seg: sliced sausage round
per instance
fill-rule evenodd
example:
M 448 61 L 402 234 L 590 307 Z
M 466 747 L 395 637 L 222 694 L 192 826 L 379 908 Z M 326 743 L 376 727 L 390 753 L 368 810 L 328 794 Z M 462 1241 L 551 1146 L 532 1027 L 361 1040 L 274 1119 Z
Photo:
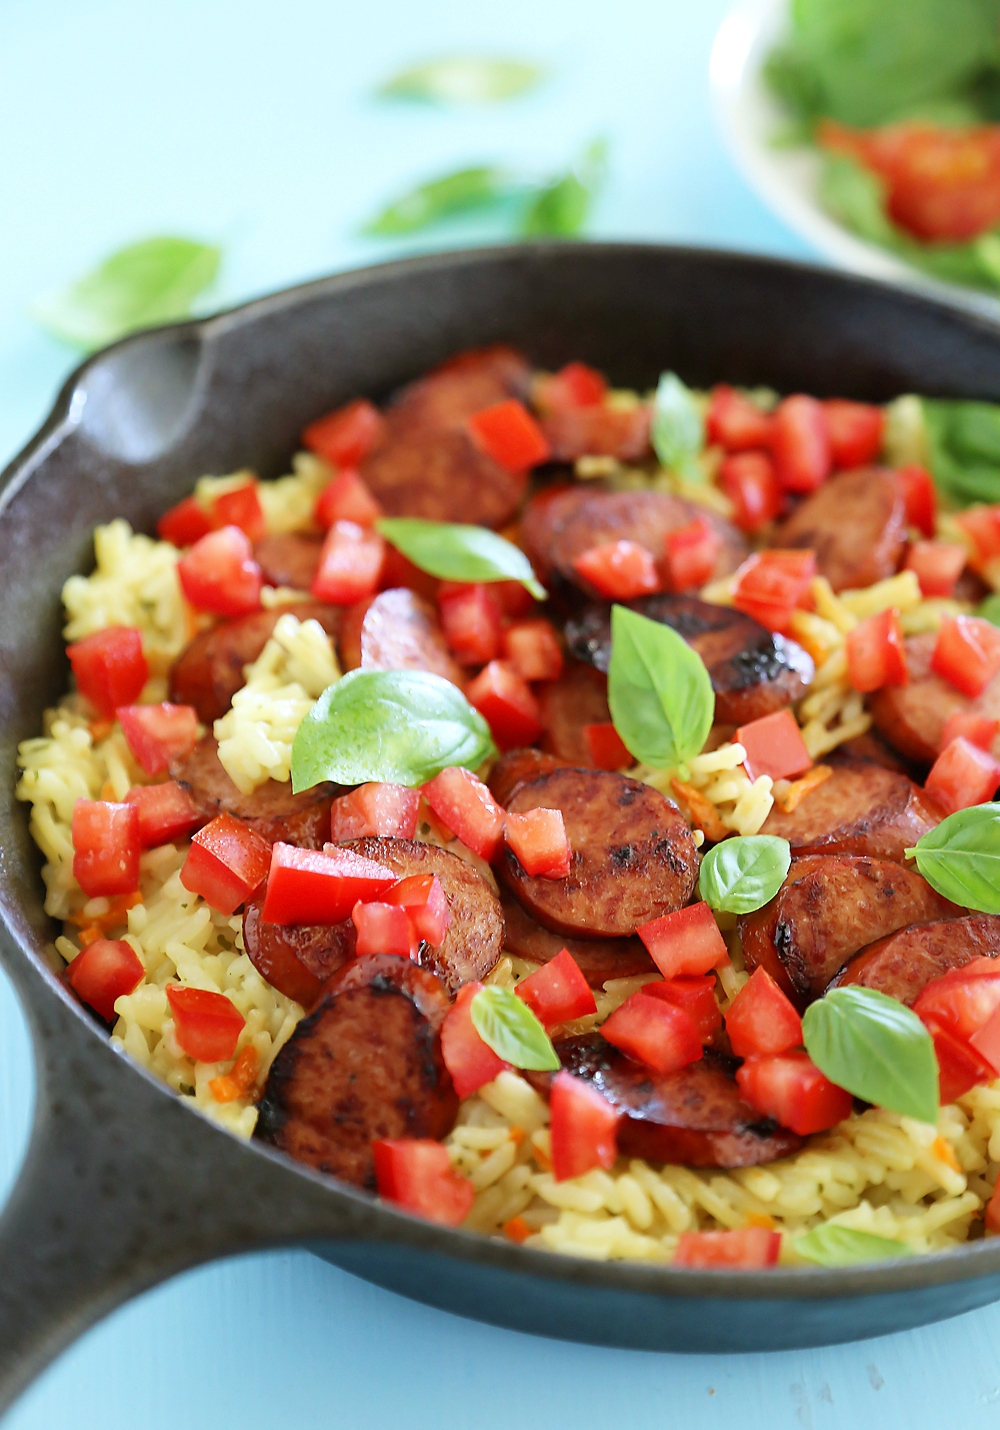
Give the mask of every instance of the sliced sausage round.
M 505 808 L 514 792 L 520 785 L 566 763 L 550 753 L 529 747 L 511 750 L 502 756 L 492 770 L 488 782 L 489 788 L 496 802 Z
M 264 978 L 280 992 L 298 1002 L 308 1011 L 318 999 L 324 983 L 355 955 L 356 928 L 351 920 L 335 925 L 280 925 L 263 921 L 261 916 L 266 890 L 265 883 L 245 905 L 243 920 L 244 947 L 251 961 Z
M 570 953 L 590 986 L 601 990 L 607 981 L 657 973 L 657 969 L 644 945 L 638 937 L 607 939 L 577 939 L 554 933 L 538 924 L 505 889 L 501 896 L 505 927 L 504 950 L 517 957 L 539 964 L 547 963 L 565 949 Z
M 858 985 L 877 990 L 910 1006 L 927 984 L 952 969 L 961 968 L 975 958 L 1000 956 L 1000 916 L 972 912 L 964 917 L 912 925 L 873 943 L 855 956 L 834 979 L 834 986 Z
M 601 672 L 577 661 L 568 661 L 557 680 L 545 683 L 538 692 L 539 715 L 544 733 L 542 738 L 545 749 L 562 760 L 581 766 L 589 766 L 592 762 L 590 751 L 584 732 L 587 725 L 605 723 L 611 720 L 607 697 L 607 676 Z
M 901 485 L 891 471 L 870 466 L 834 475 L 809 497 L 775 533 L 772 544 L 779 548 L 810 548 L 816 553 L 818 573 L 826 577 L 835 591 L 865 587 L 896 573 L 902 561 L 907 537 L 905 502 Z
M 256 1136 L 294 1159 L 342 1180 L 374 1191 L 373 1138 L 444 1138 L 454 1125 L 459 1103 L 441 1054 L 439 1030 L 449 1006 L 448 994 L 436 976 L 407 959 L 381 954 L 364 956 L 347 965 L 328 986 L 315 1010 L 299 1024 L 272 1064 L 259 1108 Z
M 521 785 L 510 799 L 509 810 L 521 814 L 537 808 L 561 809 L 571 852 L 570 874 L 562 879 L 528 876 L 509 847 L 504 850 L 500 870 L 505 882 L 532 917 L 554 932 L 588 938 L 630 937 L 640 925 L 685 906 L 693 893 L 700 864 L 690 829 L 675 805 L 652 787 L 617 773 L 591 769 L 559 768 Z
M 296 533 L 283 533 L 267 536 L 254 547 L 254 557 L 261 568 L 265 584 L 308 592 L 311 588 L 319 563 L 323 542 L 323 537 Z
M 386 413 L 388 421 L 400 427 L 431 429 L 442 431 L 463 429 L 468 418 L 484 408 L 511 397 L 522 398 L 529 392 L 533 371 L 523 354 L 506 344 L 496 344 L 483 348 L 473 349 L 456 355 L 428 373 L 405 386 L 395 395 Z
M 434 608 L 410 589 L 401 587 L 383 591 L 350 607 L 345 614 L 340 637 L 340 651 L 344 669 L 399 670 L 422 670 L 438 674 L 458 685 L 463 685 L 463 673 L 450 653 Z
M 554 461 L 569 462 L 586 455 L 610 456 L 624 462 L 642 460 L 650 450 L 649 439 L 651 412 L 649 405 L 641 404 L 628 408 L 616 408 L 602 404 L 547 414 L 539 420 L 549 444 Z
M 234 784 L 219 760 L 217 741 L 208 734 L 184 758 L 171 765 L 171 774 L 190 795 L 206 822 L 224 812 L 242 820 L 269 842 L 283 841 L 303 848 L 320 849 L 330 836 L 332 800 L 338 788 L 326 783 L 294 795 L 289 781 L 268 780 L 249 794 L 243 794 Z
M 1000 674 L 994 677 L 976 699 L 970 699 L 931 669 L 931 660 L 937 640 L 937 633 L 931 632 L 907 638 L 905 642 L 909 682 L 904 686 L 885 687 L 868 697 L 868 703 L 877 729 L 902 755 L 921 764 L 932 764 L 939 752 L 945 723 L 952 714 L 961 711 L 1000 720 Z M 994 757 L 1000 759 L 1000 735 L 991 746 Z

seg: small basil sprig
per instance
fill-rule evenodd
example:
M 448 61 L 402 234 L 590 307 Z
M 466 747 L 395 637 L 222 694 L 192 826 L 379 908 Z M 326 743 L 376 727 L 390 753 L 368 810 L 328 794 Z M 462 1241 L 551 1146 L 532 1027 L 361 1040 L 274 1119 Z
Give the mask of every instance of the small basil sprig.
M 520 581 L 537 600 L 546 599 L 546 592 L 539 582 L 526 555 L 517 547 L 494 532 L 482 526 L 447 523 L 413 518 L 385 518 L 376 522 L 377 530 L 417 567 L 439 578 L 453 581 L 489 583 L 510 580 Z
M 704 857 L 701 864 L 698 889 L 700 897 L 713 909 L 738 914 L 750 913 L 760 908 L 776 895 L 787 875 L 791 861 L 790 846 L 787 840 L 773 836 L 754 835 L 728 839 L 714 846 Z
M 544 75 L 544 70 L 538 65 L 519 60 L 472 55 L 455 55 L 443 57 L 403 70 L 386 81 L 377 92 L 382 97 L 442 104 L 481 104 L 506 100 L 535 86 Z
M 291 773 L 295 793 L 325 781 L 351 786 L 371 781 L 387 781 L 411 787 L 422 785 L 449 765 L 475 769 L 496 753 L 487 723 L 456 686 L 439 675 L 418 671 L 378 671 L 354 670 L 326 689 L 299 726 L 292 748 Z
M 477 992 L 471 1000 L 470 1009 L 473 1024 L 479 1035 L 498 1056 L 515 1067 L 532 1070 L 557 1070 L 560 1066 L 560 1060 L 542 1024 L 526 1003 L 509 990 L 498 986 L 486 986 Z
M 793 1244 L 796 1250 L 801 1256 L 822 1266 L 835 1267 L 913 1255 L 913 1249 L 904 1242 L 833 1223 L 825 1223 L 795 1238 Z
M 974 614 L 989 621 L 996 626 L 1000 626 L 1000 593 L 993 592 L 982 601 Z
M 936 1122 L 939 1103 L 937 1064 L 931 1035 L 915 1013 L 898 1001 L 872 989 L 850 986 L 834 989 L 808 1007 L 803 1017 L 804 1045 L 812 1060 L 830 1080 L 866 1102 L 927 1122 Z
M 702 750 L 714 716 L 714 695 L 706 667 L 694 650 L 669 627 L 616 604 L 611 611 L 611 656 L 608 677 L 608 699 L 614 726 L 630 754 L 654 768 L 677 768 Z
M 992 914 L 1000 914 L 1000 803 L 991 802 L 956 811 L 923 836 L 914 848 L 906 851 L 907 856 L 915 855 L 918 870 L 933 888 L 944 897 L 961 906 Z
M 416 232 L 451 216 L 491 207 L 510 195 L 513 187 L 508 175 L 497 167 L 479 166 L 464 169 L 427 182 L 412 189 L 391 203 L 366 225 L 364 232 L 374 236 L 400 235 Z
M 650 438 L 658 460 L 665 469 L 701 480 L 701 474 L 696 461 L 704 446 L 705 438 L 704 422 L 692 393 L 675 373 L 667 372 L 660 377 L 654 400 L 650 431 Z
M 566 173 L 554 179 L 540 189 L 532 200 L 522 220 L 521 229 L 524 237 L 573 237 L 583 230 L 593 202 L 604 180 L 606 172 L 607 145 L 605 140 L 596 140 L 588 148 L 581 161 Z

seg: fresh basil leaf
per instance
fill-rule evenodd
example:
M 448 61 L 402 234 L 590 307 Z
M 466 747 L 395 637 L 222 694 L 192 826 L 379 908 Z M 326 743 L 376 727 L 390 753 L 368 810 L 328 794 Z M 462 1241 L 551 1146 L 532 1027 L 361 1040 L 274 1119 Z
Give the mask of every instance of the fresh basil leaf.
M 82 349 L 93 350 L 139 329 L 189 317 L 194 300 L 215 280 L 221 259 L 221 249 L 180 237 L 165 236 L 146 239 L 121 249 L 76 283 L 37 304 L 34 311 L 40 322 L 56 337 Z
M 654 400 L 650 432 L 651 441 L 658 460 L 665 469 L 700 480 L 702 476 L 695 460 L 704 448 L 705 432 L 703 419 L 691 392 L 676 374 L 667 372 L 661 375 Z
M 1000 804 L 991 802 L 960 810 L 947 817 L 919 840 L 913 851 L 919 872 L 938 893 L 955 903 L 967 908 L 1000 915 Z
M 803 1017 L 804 1044 L 811 1059 L 829 1079 L 866 1102 L 927 1122 L 935 1122 L 939 1104 L 937 1064 L 931 1035 L 915 1013 L 901 1003 L 875 990 L 859 986 L 833 989 L 808 1007 Z
M 442 104 L 480 104 L 506 100 L 537 85 L 544 75 L 543 67 L 524 61 L 473 55 L 454 55 L 439 58 L 404 70 L 390 78 L 378 90 L 379 96 Z
M 789 870 L 791 858 L 789 841 L 773 836 L 756 835 L 731 838 L 716 845 L 704 856 L 700 869 L 698 891 L 700 896 L 712 909 L 740 914 L 756 911 L 773 898 L 780 888 Z
M 980 617 L 989 621 L 996 626 L 1000 626 L 1000 593 L 994 592 L 985 598 L 977 609 L 975 614 Z
M 491 207 L 507 197 L 513 188 L 506 172 L 494 167 L 481 166 L 464 169 L 417 186 L 390 204 L 366 226 L 365 232 L 371 235 L 395 235 L 412 233 L 430 226 L 450 216 Z
M 793 1244 L 800 1256 L 824 1266 L 835 1267 L 913 1255 L 913 1249 L 906 1243 L 833 1223 L 826 1223 L 796 1237 Z
M 471 1000 L 470 1009 L 473 1024 L 479 1035 L 500 1058 L 518 1068 L 533 1070 L 557 1070 L 560 1066 L 560 1060 L 542 1024 L 525 1002 L 508 989 L 490 985 L 478 991 Z
M 296 793 L 325 781 L 351 786 L 372 781 L 388 781 L 415 788 L 453 764 L 474 770 L 496 753 L 487 723 L 452 682 L 430 672 L 354 670 L 326 689 L 299 726 L 292 748 L 291 771 L 293 788 Z
M 670 628 L 617 604 L 611 610 L 611 656 L 608 677 L 608 699 L 614 726 L 632 756 L 655 768 L 677 768 L 702 750 L 712 723 L 715 703 L 710 677 L 702 660 L 688 644 Z
M 977 501 L 992 503 L 1000 500 L 1000 405 L 989 403 L 923 399 L 922 403 L 929 463 L 937 488 L 955 504 L 964 505 Z
M 375 522 L 379 532 L 418 568 L 442 579 L 463 582 L 489 583 L 508 580 L 520 581 L 535 598 L 543 601 L 547 594 L 537 579 L 528 559 L 520 549 L 491 530 L 480 526 L 448 523 L 414 518 L 385 518 Z
M 593 201 L 605 178 L 607 145 L 605 141 L 597 140 L 589 147 L 579 164 L 546 185 L 535 195 L 522 220 L 522 232 L 525 237 L 573 237 L 583 230 Z

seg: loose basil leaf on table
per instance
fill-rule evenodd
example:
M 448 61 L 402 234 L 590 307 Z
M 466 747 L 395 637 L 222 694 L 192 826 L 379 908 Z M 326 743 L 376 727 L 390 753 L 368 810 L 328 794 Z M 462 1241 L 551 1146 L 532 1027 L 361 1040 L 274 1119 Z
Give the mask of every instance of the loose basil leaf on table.
M 914 1250 L 904 1242 L 833 1223 L 827 1223 L 796 1237 L 793 1242 L 796 1251 L 803 1257 L 820 1265 L 830 1267 L 844 1266 L 912 1255 Z
M 936 1122 L 939 1103 L 937 1063 L 930 1034 L 915 1013 L 898 1001 L 872 989 L 850 986 L 834 989 L 810 1005 L 803 1016 L 804 1045 L 812 1060 L 831 1081 L 869 1103 L 927 1122 Z
M 443 57 L 403 70 L 386 81 L 378 90 L 379 96 L 442 104 L 482 104 L 506 100 L 537 85 L 545 73 L 541 66 L 521 60 L 472 55 L 454 55 Z
M 491 207 L 510 195 L 514 186 L 506 172 L 496 167 L 479 166 L 465 169 L 438 178 L 418 186 L 388 205 L 365 227 L 364 232 L 374 236 L 397 235 L 415 232 L 453 215 Z
M 510 580 L 520 581 L 535 598 L 543 601 L 547 594 L 539 582 L 526 555 L 512 543 L 485 527 L 410 518 L 384 518 L 376 522 L 377 530 L 417 567 L 439 578 L 453 581 L 489 583 Z
M 605 178 L 607 145 L 604 140 L 597 140 L 589 147 L 580 163 L 542 187 L 532 200 L 522 220 L 521 231 L 525 237 L 561 236 L 570 238 L 583 231 L 593 201 Z
M 616 604 L 611 611 L 612 644 L 608 680 L 608 700 L 614 726 L 630 754 L 654 768 L 678 768 L 702 750 L 712 724 L 715 701 L 710 679 L 703 661 L 689 645 L 669 627 Z
M 293 788 L 296 793 L 325 781 L 351 786 L 372 781 L 387 781 L 411 787 L 422 785 L 449 765 L 475 769 L 496 753 L 487 723 L 456 686 L 439 675 L 418 671 L 376 671 L 354 670 L 326 689 L 300 725 L 292 747 L 291 771 Z
M 960 810 L 948 817 L 922 837 L 914 848 L 906 851 L 907 855 L 915 855 L 918 870 L 933 888 L 944 897 L 961 906 L 987 913 L 1000 914 L 1000 803 L 991 802 Z
M 497 986 L 486 986 L 473 996 L 470 1006 L 472 1022 L 479 1035 L 500 1058 L 516 1067 L 532 1070 L 558 1070 L 561 1062 L 541 1023 L 529 1007 L 510 990 Z
M 790 867 L 791 855 L 789 841 L 773 836 L 754 835 L 728 839 L 716 845 L 704 856 L 700 869 L 698 891 L 700 896 L 712 909 L 738 914 L 746 914 L 757 910 L 772 899 L 781 887 Z
M 666 469 L 699 479 L 701 475 L 695 461 L 703 449 L 705 440 L 704 421 L 692 393 L 675 373 L 667 372 L 661 375 L 654 400 L 650 431 L 650 439 L 659 462 Z

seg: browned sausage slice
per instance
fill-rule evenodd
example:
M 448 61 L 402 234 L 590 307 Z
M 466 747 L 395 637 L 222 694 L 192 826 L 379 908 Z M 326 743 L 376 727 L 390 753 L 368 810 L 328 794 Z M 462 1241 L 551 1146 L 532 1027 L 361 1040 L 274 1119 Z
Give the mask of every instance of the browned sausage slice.
M 1000 719 L 1000 673 L 992 679 L 981 694 L 974 700 L 963 694 L 931 669 L 931 660 L 937 639 L 936 633 L 930 632 L 907 638 L 905 644 L 910 682 L 904 686 L 883 688 L 869 697 L 869 706 L 877 729 L 903 756 L 922 764 L 932 764 L 939 752 L 944 726 L 949 716 L 959 711 L 980 715 L 990 719 Z M 991 746 L 994 757 L 1000 759 L 1000 735 Z
M 830 758 L 831 775 L 805 797 L 793 813 L 785 813 L 775 804 L 760 832 L 789 840 L 793 854 L 852 854 L 902 862 L 906 848 L 912 848 L 920 837 L 940 822 L 941 814 L 909 778 L 873 763 Z
M 605 674 L 577 661 L 568 661 L 558 679 L 544 684 L 538 693 L 539 713 L 544 732 L 543 741 L 546 750 L 560 759 L 579 766 L 589 766 L 593 762 L 584 732 L 585 725 L 610 722 L 611 718 L 607 700 L 607 679 Z
M 505 889 L 501 896 L 505 926 L 504 949 L 515 956 L 541 965 L 556 957 L 564 948 L 568 950 L 591 987 L 601 989 L 607 981 L 656 973 L 657 969 L 644 945 L 638 937 L 615 939 L 577 939 L 553 933 L 536 922 Z
M 170 699 L 176 703 L 193 705 L 203 723 L 210 725 L 230 708 L 233 695 L 245 684 L 244 667 L 258 658 L 282 615 L 291 614 L 301 621 L 315 618 L 331 638 L 335 638 L 340 624 L 339 608 L 316 602 L 302 602 L 256 612 L 219 623 L 199 633 L 185 648 L 174 663 L 170 675 Z
M 561 767 L 520 786 L 510 800 L 509 809 L 517 814 L 540 808 L 561 809 L 571 851 L 571 872 L 564 880 L 528 876 L 510 849 L 505 849 L 500 867 L 501 875 L 528 913 L 554 932 L 587 938 L 629 937 L 640 925 L 685 906 L 693 892 L 700 864 L 691 831 L 675 805 L 652 787 L 614 772 Z
M 243 794 L 233 783 L 219 760 L 217 741 L 208 734 L 182 759 L 172 765 L 171 774 L 189 793 L 203 815 L 205 823 L 224 811 L 242 820 L 269 842 L 282 841 L 305 848 L 320 849 L 330 836 L 332 800 L 337 787 L 325 783 L 293 795 L 290 782 L 267 781 L 249 794 Z
M 524 355 L 504 343 L 459 353 L 428 373 L 407 385 L 396 394 L 387 411 L 387 419 L 400 427 L 431 429 L 442 431 L 462 429 L 470 416 L 486 407 L 511 397 L 524 398 L 529 390 L 532 377 L 531 367 Z
M 871 467 L 837 474 L 811 495 L 775 533 L 772 545 L 783 548 L 809 548 L 815 551 L 819 574 L 826 577 L 835 591 L 863 587 L 895 574 L 902 560 L 906 541 L 905 504 L 901 486 L 892 471 Z
M 949 918 L 956 912 L 955 906 L 937 894 L 915 870 L 887 861 L 848 855 L 815 855 L 793 860 L 786 882 L 772 902 L 739 922 L 747 967 L 765 966 L 769 972 L 779 963 L 800 1002 L 819 997 L 846 961 L 868 944 L 913 923 Z
M 716 699 L 715 718 L 718 723 L 739 725 L 762 717 L 801 699 L 816 673 L 811 657 L 795 642 L 767 630 L 752 618 L 730 607 L 715 605 L 687 595 L 656 595 L 628 603 L 629 608 L 656 622 L 669 626 L 699 654 L 708 669 Z M 566 639 L 570 653 L 606 673 L 610 666 L 611 650 L 610 604 L 601 602 L 590 605 L 566 622 Z
M 381 954 L 353 960 L 332 980 L 315 1010 L 303 1020 L 273 1062 L 261 1100 L 256 1135 L 296 1160 L 342 1180 L 375 1190 L 372 1139 L 405 1137 L 442 1139 L 453 1127 L 459 1103 L 441 1055 L 439 1029 L 450 1004 L 444 987 L 431 972 L 404 958 Z
M 308 1011 L 317 1000 L 325 981 L 354 956 L 356 933 L 354 925 L 350 920 L 337 925 L 281 925 L 263 922 L 260 917 L 267 885 L 263 885 L 246 904 L 243 917 L 244 947 L 251 961 L 264 978 L 280 992 L 298 1002 Z
M 439 977 L 452 994 L 466 982 L 484 979 L 499 959 L 503 940 L 504 922 L 499 900 L 475 868 L 452 852 L 428 843 L 388 838 L 370 837 L 346 843 L 346 847 L 389 868 L 401 878 L 413 875 L 436 875 L 440 880 L 451 914 L 451 923 L 441 948 L 423 947 L 419 961 Z
M 551 754 L 529 747 L 509 751 L 501 757 L 491 772 L 488 783 L 495 800 L 505 808 L 514 792 L 520 785 L 561 766 L 565 762 Z
M 323 541 L 323 537 L 294 533 L 268 535 L 254 547 L 254 556 L 261 568 L 265 583 L 278 587 L 288 587 L 298 591 L 309 592 L 318 567 Z
M 603 404 L 544 415 L 539 421 L 551 448 L 553 459 L 557 461 L 572 461 L 584 455 L 601 455 L 613 457 L 621 461 L 639 461 L 648 453 L 651 410 L 646 404 L 628 408 L 614 408 Z
M 463 685 L 463 672 L 450 653 L 434 608 L 410 589 L 402 587 L 387 590 L 350 607 L 345 614 L 340 637 L 340 649 L 344 669 L 399 670 L 424 670 L 440 675 L 458 685 Z
M 972 912 L 966 916 L 943 921 L 915 924 L 877 941 L 861 951 L 843 968 L 834 981 L 836 986 L 857 985 L 875 989 L 910 1006 L 926 985 L 951 969 L 961 967 L 978 957 L 997 958 L 1000 954 L 1000 916 Z

